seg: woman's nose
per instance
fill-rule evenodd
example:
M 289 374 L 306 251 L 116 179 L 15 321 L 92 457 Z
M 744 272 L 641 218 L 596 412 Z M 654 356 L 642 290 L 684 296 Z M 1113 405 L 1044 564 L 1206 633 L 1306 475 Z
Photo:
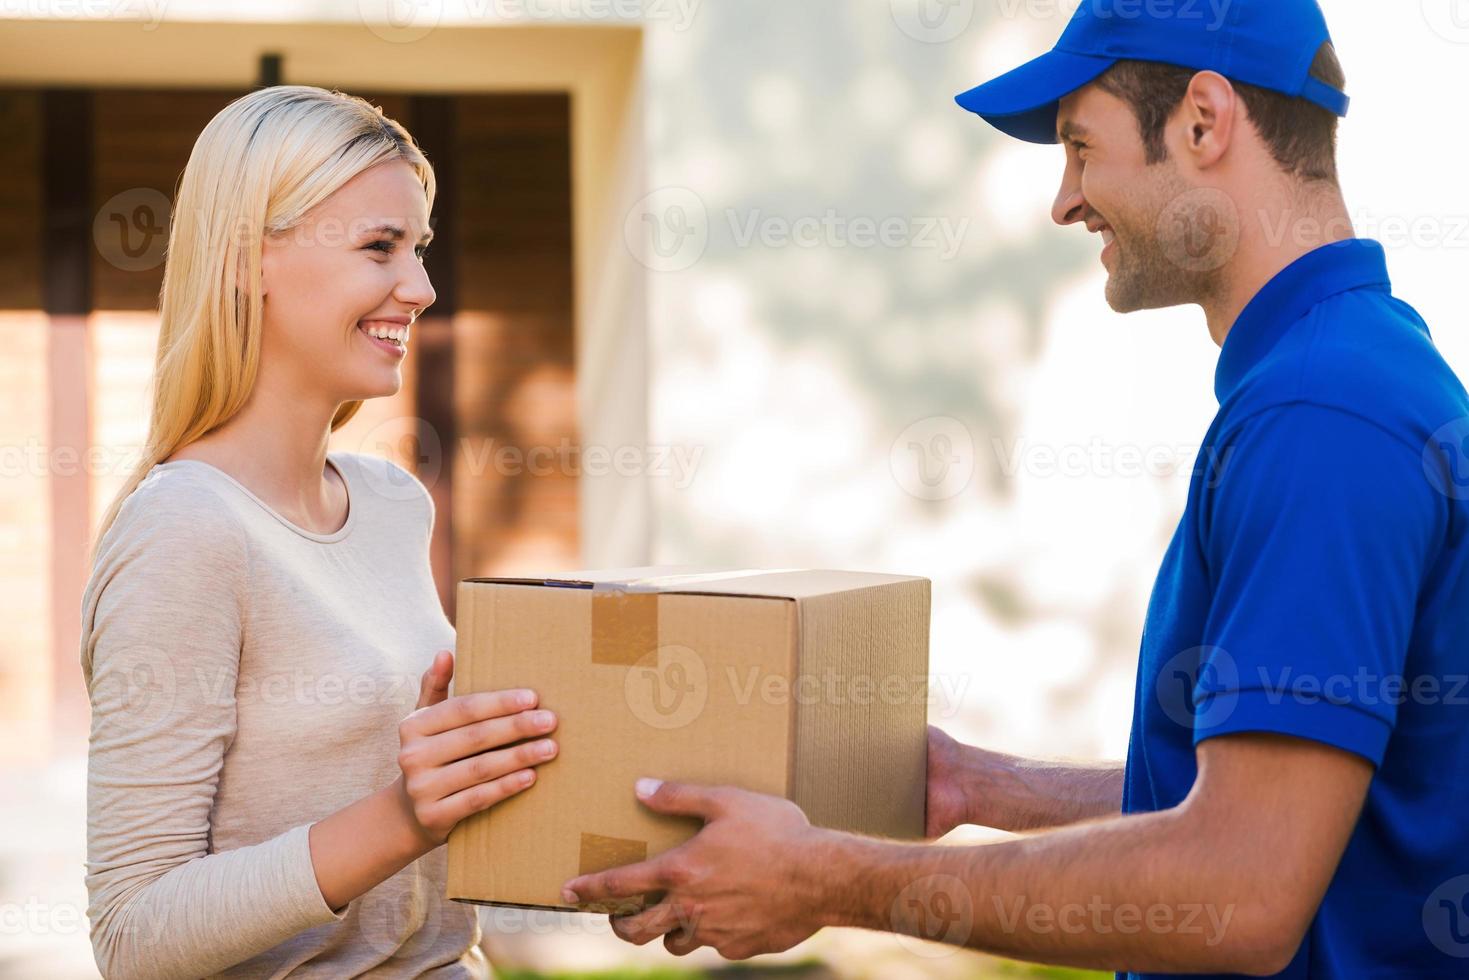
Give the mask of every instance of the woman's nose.
M 419 263 L 415 262 L 412 268 L 400 283 L 396 298 L 416 309 L 420 314 L 435 301 L 436 295 L 425 268 Z

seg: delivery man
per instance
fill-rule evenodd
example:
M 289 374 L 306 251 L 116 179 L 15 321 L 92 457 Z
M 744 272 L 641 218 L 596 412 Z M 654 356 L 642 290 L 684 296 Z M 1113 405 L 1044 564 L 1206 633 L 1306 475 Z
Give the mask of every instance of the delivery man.
M 1125 765 L 1065 765 L 1010 758 L 930 733 L 928 823 L 931 836 L 964 822 L 1038 833 L 983 846 L 938 846 L 867 839 L 812 827 L 793 803 L 740 790 L 640 781 L 635 792 L 651 810 L 705 820 L 694 839 L 643 863 L 570 880 L 567 901 L 604 901 L 647 893 L 656 904 L 613 920 L 617 935 L 639 944 L 660 936 L 675 954 L 708 944 L 731 959 L 789 948 L 825 925 L 857 926 L 940 939 L 1011 957 L 1149 976 L 1209 973 L 1322 978 L 1469 977 L 1469 399 L 1416 311 L 1393 295 L 1381 245 L 1354 237 L 1333 161 L 1337 120 L 1349 104 L 1323 16 L 1314 0 L 1226 0 L 1225 7 L 1182 0 L 1084 0 L 1053 51 L 957 97 L 960 104 L 1014 138 L 1063 145 L 1066 164 L 1051 217 L 1100 236 L 1108 303 L 1119 312 L 1198 303 L 1221 350 L 1213 383 L 1219 404 L 1200 457 L 1229 460 L 1221 472 L 1196 471 L 1181 521 L 1161 563 L 1142 635 L 1130 745 Z

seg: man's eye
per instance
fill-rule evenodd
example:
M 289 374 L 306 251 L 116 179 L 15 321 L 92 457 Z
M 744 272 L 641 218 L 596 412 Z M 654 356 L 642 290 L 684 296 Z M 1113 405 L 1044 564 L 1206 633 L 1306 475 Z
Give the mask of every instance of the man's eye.
M 415 249 L 417 257 L 421 262 L 429 250 L 428 246 L 420 246 Z
M 391 254 L 394 250 L 396 243 L 390 240 L 378 240 L 365 247 L 369 249 L 377 250 L 384 253 Z

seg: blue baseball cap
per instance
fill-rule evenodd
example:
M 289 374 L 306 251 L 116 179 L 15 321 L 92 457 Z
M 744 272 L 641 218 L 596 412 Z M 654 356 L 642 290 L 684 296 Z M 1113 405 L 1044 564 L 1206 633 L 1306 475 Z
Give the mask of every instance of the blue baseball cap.
M 1347 114 L 1348 96 L 1310 75 L 1310 68 L 1321 46 L 1331 40 L 1317 0 L 1083 0 L 1052 51 L 957 96 L 957 103 L 1009 135 L 1034 143 L 1056 143 L 1058 101 L 1094 80 L 1121 59 L 1161 62 L 1198 70 L 1212 70 L 1232 80 L 1308 100 L 1342 117 Z

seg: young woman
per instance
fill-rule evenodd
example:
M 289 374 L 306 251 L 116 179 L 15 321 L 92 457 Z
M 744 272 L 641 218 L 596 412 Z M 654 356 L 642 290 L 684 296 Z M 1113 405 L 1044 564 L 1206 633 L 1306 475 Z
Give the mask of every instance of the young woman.
M 536 765 L 555 756 L 554 719 L 527 690 L 449 696 L 454 632 L 437 599 L 427 556 L 434 509 L 426 489 L 402 468 L 372 456 L 327 451 L 328 434 L 349 420 L 364 399 L 396 393 L 414 319 L 436 298 L 422 265 L 435 189 L 433 170 L 406 130 L 361 99 L 304 85 L 255 90 L 226 107 L 203 129 L 183 174 L 170 230 L 149 436 L 140 464 L 104 517 L 83 602 L 81 659 L 92 705 L 88 807 L 88 915 L 96 961 L 106 977 L 293 976 L 488 977 L 474 906 L 445 900 L 447 835 L 457 822 L 532 785 Z

